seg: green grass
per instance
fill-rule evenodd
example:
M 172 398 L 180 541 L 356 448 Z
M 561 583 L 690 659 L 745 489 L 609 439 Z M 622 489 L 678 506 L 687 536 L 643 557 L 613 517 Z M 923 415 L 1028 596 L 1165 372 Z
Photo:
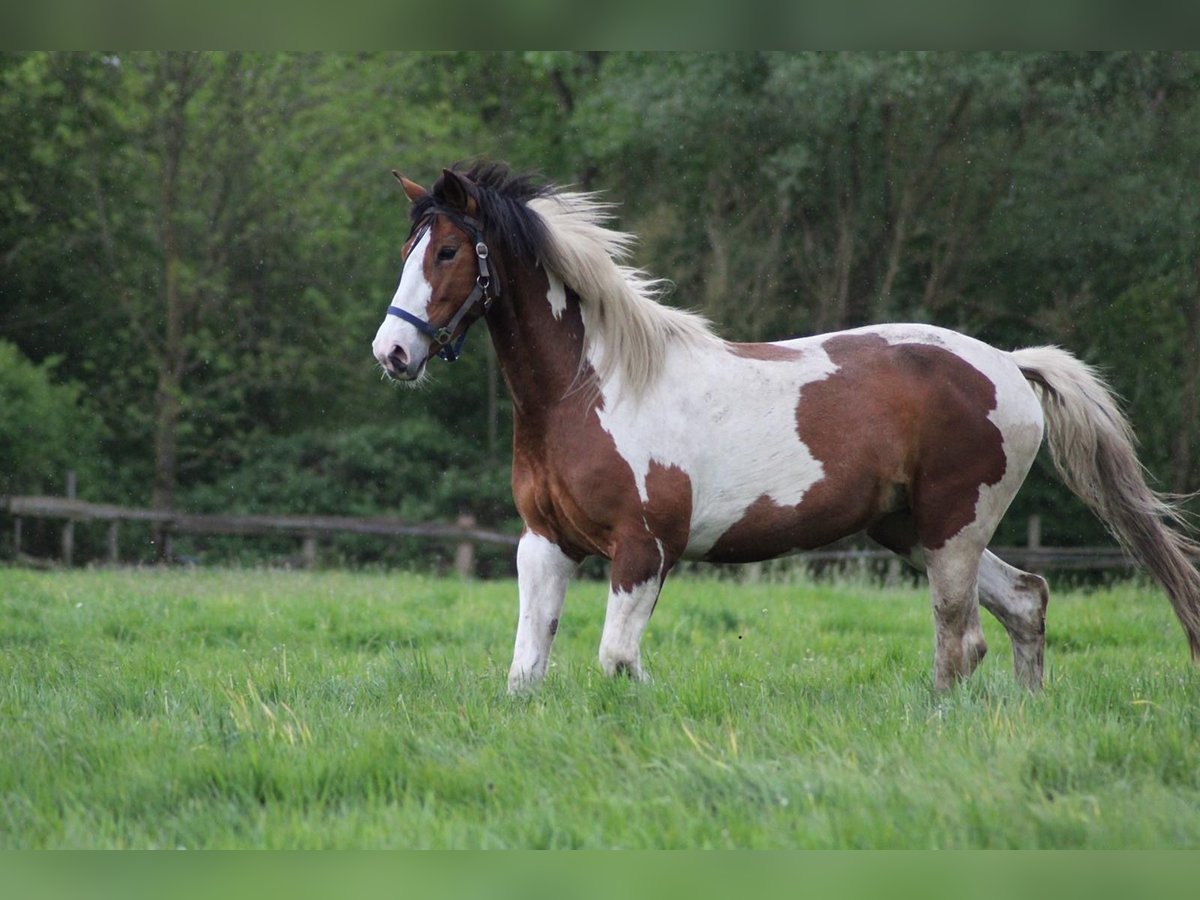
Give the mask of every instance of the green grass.
M 1168 605 L 1158 592 L 1135 586 L 1051 598 L 1045 693 L 1032 697 L 1013 685 L 1009 644 L 997 622 L 984 621 L 992 652 L 970 682 L 946 696 L 930 691 L 932 628 L 924 590 L 883 590 L 850 585 L 746 585 L 684 578 L 669 582 L 643 645 L 652 683 L 605 680 L 594 661 L 604 609 L 604 587 L 591 582 L 572 586 L 548 680 L 535 695 L 513 699 L 504 693 L 516 611 L 513 583 L 465 583 L 406 575 L 237 571 L 129 571 L 38 573 L 0 568 L 0 847 L 800 847 L 1168 847 L 1200 845 L 1200 682 Z

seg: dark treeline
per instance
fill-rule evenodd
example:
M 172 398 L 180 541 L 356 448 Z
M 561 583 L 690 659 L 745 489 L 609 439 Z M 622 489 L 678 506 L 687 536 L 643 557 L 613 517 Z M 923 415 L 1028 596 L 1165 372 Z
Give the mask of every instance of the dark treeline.
M 22 53 L 0 55 L 0 372 L 0 493 L 60 492 L 63 470 L 74 467 L 85 499 L 190 510 L 385 514 L 439 521 L 470 511 L 483 524 L 504 527 L 516 518 L 507 491 L 509 409 L 481 331 L 454 368 L 438 364 L 426 391 L 398 391 L 382 383 L 368 347 L 395 283 L 408 211 L 389 169 L 427 183 L 450 161 L 484 155 L 604 194 L 618 206 L 619 225 L 640 235 L 639 264 L 676 284 L 670 301 L 702 311 L 731 339 L 770 339 L 882 321 L 934 321 L 1006 347 L 1056 342 L 1104 369 L 1127 402 L 1156 484 L 1173 492 L 1200 488 L 1200 55 L 1184 53 L 902 54 L 663 54 L 516 52 L 499 54 Z M 1040 462 L 999 538 L 1018 542 L 1026 514 L 1042 512 L 1045 543 L 1100 543 L 1103 528 L 1065 496 Z M 389 560 L 406 551 L 356 543 L 344 555 Z

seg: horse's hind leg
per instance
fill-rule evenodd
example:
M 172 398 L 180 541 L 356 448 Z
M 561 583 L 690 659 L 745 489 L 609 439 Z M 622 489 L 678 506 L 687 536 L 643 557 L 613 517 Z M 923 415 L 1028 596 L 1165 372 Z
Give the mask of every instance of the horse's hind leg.
M 1014 662 L 1014 673 L 1017 681 L 1031 691 L 1037 691 L 1042 687 L 1045 634 L 1045 614 L 1049 596 L 1047 584 L 1042 577 L 1010 566 L 990 552 L 985 551 L 980 564 L 979 577 L 980 602 L 1006 629 L 1012 642 Z
M 1045 614 L 1049 596 L 1047 584 L 1041 576 L 1017 569 L 985 550 L 981 556 L 977 580 L 979 601 L 1006 629 L 1013 647 L 1014 673 L 1018 683 L 1033 691 L 1041 689 L 1043 678 L 1044 634 Z M 919 545 L 911 515 L 907 513 L 896 513 L 882 520 L 867 531 L 870 536 L 885 547 L 902 557 L 919 570 L 926 571 L 926 560 Z
M 943 690 L 972 673 L 986 654 L 987 647 L 979 621 L 978 606 L 978 579 L 981 549 L 978 543 L 966 535 L 956 537 L 937 550 L 927 550 L 921 547 L 912 514 L 907 510 L 888 515 L 868 529 L 868 535 L 885 547 L 908 560 L 914 567 L 927 573 L 931 589 L 935 626 L 934 684 L 937 689 Z
M 936 550 L 925 549 L 925 559 L 931 589 L 935 628 L 934 685 L 937 690 L 945 690 L 971 675 L 986 654 L 987 648 L 980 624 L 977 583 L 982 549 L 976 542 L 961 534 Z

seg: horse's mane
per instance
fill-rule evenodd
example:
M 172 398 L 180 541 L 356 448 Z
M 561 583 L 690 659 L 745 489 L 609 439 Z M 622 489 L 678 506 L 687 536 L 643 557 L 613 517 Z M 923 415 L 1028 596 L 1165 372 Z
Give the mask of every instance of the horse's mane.
M 704 317 L 660 303 L 668 283 L 648 276 L 644 271 L 622 264 L 630 255 L 635 236 L 605 227 L 612 217 L 611 205 L 598 200 L 595 194 L 564 190 L 528 175 L 516 175 L 503 163 L 476 163 L 461 172 L 478 190 L 477 200 L 486 232 L 502 253 L 533 263 L 540 262 L 580 296 L 588 345 L 584 356 L 593 366 L 600 385 L 619 372 L 624 388 L 637 396 L 653 383 L 660 371 L 667 345 L 675 341 L 706 342 L 716 339 Z M 419 221 L 441 202 L 438 181 L 430 197 L 413 206 L 413 221 Z

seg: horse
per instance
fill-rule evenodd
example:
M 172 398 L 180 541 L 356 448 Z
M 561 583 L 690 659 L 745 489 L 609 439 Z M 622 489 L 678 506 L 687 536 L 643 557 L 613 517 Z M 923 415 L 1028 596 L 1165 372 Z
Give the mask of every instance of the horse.
M 431 358 L 456 359 L 470 325 L 485 319 L 513 405 L 512 497 L 525 525 L 517 549 L 519 612 L 508 689 L 524 691 L 545 677 L 569 579 L 588 556 L 610 560 L 610 584 L 598 659 L 605 674 L 646 678 L 639 646 L 666 577 L 681 559 L 743 564 L 812 549 L 860 532 L 927 573 L 934 623 L 933 686 L 941 691 L 970 676 L 987 652 L 978 606 L 995 616 L 1010 637 L 1016 681 L 1034 692 L 1042 687 L 1048 587 L 1044 578 L 1006 564 L 986 547 L 1046 438 L 1058 475 L 1107 525 L 1124 548 L 1161 583 L 1186 634 L 1193 660 L 1200 660 L 1200 577 L 1188 558 L 1200 549 L 1187 535 L 1179 503 L 1147 486 L 1129 423 L 1097 371 L 1062 349 L 1044 345 L 1006 352 L 958 332 L 924 324 L 882 324 L 770 343 L 739 343 L 721 339 L 702 316 L 662 303 L 663 283 L 627 264 L 634 238 L 611 227 L 611 208 L 594 194 L 565 190 L 495 162 L 445 168 L 429 191 L 394 171 L 412 206 L 399 283 L 373 342 L 373 355 L 392 381 L 420 383 Z

